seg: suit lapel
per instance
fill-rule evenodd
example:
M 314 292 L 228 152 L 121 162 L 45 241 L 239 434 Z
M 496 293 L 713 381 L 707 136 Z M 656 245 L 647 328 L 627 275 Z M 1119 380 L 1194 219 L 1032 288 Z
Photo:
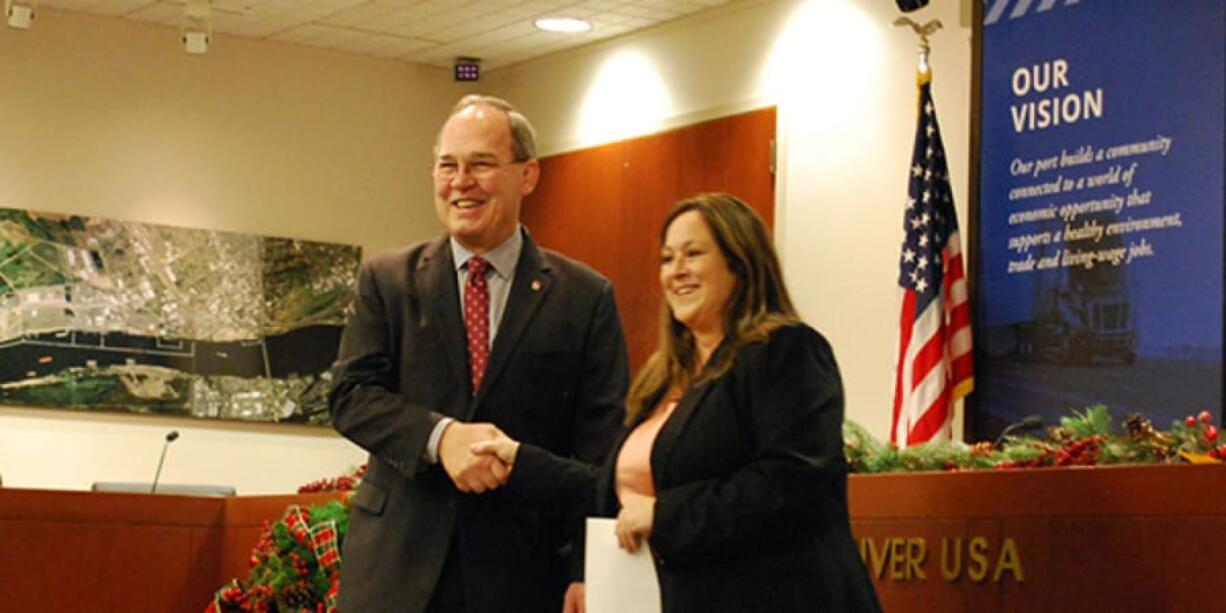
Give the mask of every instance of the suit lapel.
M 418 269 L 424 280 L 424 285 L 419 293 L 426 304 L 426 312 L 439 324 L 433 327 L 438 331 L 456 382 L 466 394 L 471 395 L 471 383 L 463 322 L 461 321 L 457 279 L 452 253 L 447 239 L 443 239 L 431 245 L 419 260 Z
M 666 387 L 655 392 L 646 398 L 643 406 L 631 419 L 628 426 L 627 431 L 631 431 L 636 428 L 652 414 L 654 410 L 666 393 L 668 388 Z
M 678 401 L 678 405 L 662 427 L 653 445 L 651 456 L 653 479 L 658 490 L 662 487 L 663 468 L 668 466 L 669 458 L 688 421 L 712 387 L 713 382 L 709 381 L 697 387 L 690 390 Z
M 505 367 L 542 301 L 551 288 L 552 280 L 548 273 L 549 267 L 543 254 L 524 229 L 522 250 L 514 275 L 504 312 L 497 331 L 481 385 L 466 417 L 470 419 Z
M 687 423 L 719 379 L 714 379 L 692 388 L 683 395 L 678 404 L 661 429 L 653 446 L 651 455 L 653 479 L 658 490 L 662 486 L 662 475 L 663 467 L 668 466 L 669 458 Z M 724 359 L 724 354 L 731 349 L 725 339 L 709 359 L 707 364 L 716 364 Z

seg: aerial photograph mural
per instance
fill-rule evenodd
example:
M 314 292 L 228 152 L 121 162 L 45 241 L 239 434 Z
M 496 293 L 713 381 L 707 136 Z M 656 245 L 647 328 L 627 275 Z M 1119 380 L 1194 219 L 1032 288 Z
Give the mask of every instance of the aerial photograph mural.
M 0 404 L 270 422 L 327 424 L 326 393 L 328 373 L 353 296 L 361 248 L 344 245 L 0 208 Z

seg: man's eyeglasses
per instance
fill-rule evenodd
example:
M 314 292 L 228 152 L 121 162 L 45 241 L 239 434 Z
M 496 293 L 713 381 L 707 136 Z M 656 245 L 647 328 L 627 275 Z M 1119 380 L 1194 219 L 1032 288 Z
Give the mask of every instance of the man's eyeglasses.
M 463 173 L 478 179 L 488 178 L 504 168 L 511 165 L 523 163 L 515 160 L 506 162 L 490 157 L 479 157 L 461 161 L 451 158 L 441 158 L 436 160 L 433 165 L 433 174 L 435 178 L 443 180 L 450 180 Z

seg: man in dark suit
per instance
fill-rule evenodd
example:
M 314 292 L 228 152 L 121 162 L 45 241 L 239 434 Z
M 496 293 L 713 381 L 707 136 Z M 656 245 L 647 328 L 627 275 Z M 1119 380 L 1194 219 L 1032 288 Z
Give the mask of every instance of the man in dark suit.
M 623 419 L 622 403 L 628 379 L 626 347 L 609 281 L 582 264 L 538 247 L 518 223 L 522 198 L 533 191 L 540 176 L 532 128 L 509 104 L 494 98 L 470 95 L 459 102 L 437 136 L 433 174 L 436 211 L 449 236 L 373 258 L 361 267 L 355 310 L 343 335 L 329 402 L 335 428 L 370 453 L 368 473 L 351 501 L 350 527 L 342 555 L 340 609 L 350 613 L 552 613 L 576 605 L 582 588 L 567 581 L 578 576 L 581 561 L 565 555 L 576 532 L 570 518 L 517 504 L 500 489 L 509 469 L 493 458 L 471 454 L 470 445 L 501 433 L 595 465 L 604 458 Z

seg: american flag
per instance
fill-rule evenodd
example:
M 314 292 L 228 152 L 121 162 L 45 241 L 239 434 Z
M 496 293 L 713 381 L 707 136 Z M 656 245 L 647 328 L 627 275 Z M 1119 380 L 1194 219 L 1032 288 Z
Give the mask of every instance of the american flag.
M 954 402 L 973 389 L 973 361 L 969 309 L 963 260 L 947 165 L 930 91 L 929 73 L 922 73 L 919 84 L 919 111 L 904 219 L 905 238 L 901 251 L 899 283 L 902 290 L 899 349 L 896 370 L 891 441 L 899 446 L 908 446 L 939 438 L 950 438 Z

